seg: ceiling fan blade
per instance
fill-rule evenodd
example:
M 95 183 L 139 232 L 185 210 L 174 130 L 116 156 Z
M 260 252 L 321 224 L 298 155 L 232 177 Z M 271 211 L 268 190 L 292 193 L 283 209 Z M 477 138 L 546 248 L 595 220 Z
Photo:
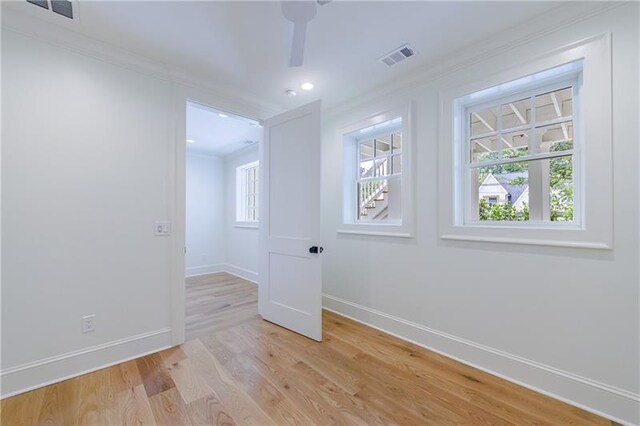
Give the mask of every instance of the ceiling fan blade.
M 297 67 L 302 65 L 303 61 L 305 44 L 306 34 L 306 22 L 295 22 L 297 23 L 290 22 L 289 25 L 290 49 L 289 67 Z

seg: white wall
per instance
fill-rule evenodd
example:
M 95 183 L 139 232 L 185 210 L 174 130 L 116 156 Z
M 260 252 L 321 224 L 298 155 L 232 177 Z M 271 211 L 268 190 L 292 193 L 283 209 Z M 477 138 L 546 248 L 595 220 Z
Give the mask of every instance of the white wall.
M 186 276 L 225 271 L 257 283 L 258 233 L 257 227 L 236 224 L 236 167 L 258 160 L 258 149 L 257 144 L 220 158 L 188 153 L 186 167 Z
M 225 157 L 226 212 L 226 256 L 227 270 L 232 273 L 255 282 L 257 281 L 258 261 L 258 228 L 240 227 L 236 225 L 235 207 L 236 203 L 236 167 L 258 160 L 258 146 L 254 145 Z
M 438 76 L 364 104 L 354 103 L 333 113 L 323 126 L 323 225 L 325 306 L 455 357 L 594 410 L 630 422 L 639 423 L 639 372 L 638 203 L 638 3 L 618 7 L 575 24 L 558 26 L 558 32 L 547 33 L 475 63 L 440 73 Z M 614 197 L 615 247 L 612 251 L 455 242 L 440 240 L 437 225 L 438 188 L 437 175 L 437 161 L 438 91 L 489 76 L 518 62 L 608 30 L 613 33 Z M 342 220 L 340 160 L 343 152 L 337 130 L 384 110 L 415 101 L 417 146 L 417 225 L 414 239 L 336 234 Z M 496 263 L 500 263 L 500 276 L 476 272 Z
M 169 218 L 169 165 L 173 144 L 171 83 L 151 77 L 9 31 L 2 31 L 2 240 L 2 381 L 4 394 L 169 345 L 171 340 L 168 270 L 170 238 L 154 236 L 154 221 Z M 81 334 L 81 316 L 95 314 L 96 332 Z
M 176 162 L 184 158 L 185 118 L 178 114 L 188 98 L 259 119 L 274 114 L 273 110 L 224 93 L 198 80 L 170 77 L 162 65 L 28 16 L 10 13 L 2 8 L 2 212 L 2 319 L 0 375 L 3 397 L 165 348 L 182 340 L 184 333 L 184 267 L 182 261 L 184 242 L 184 211 L 180 206 L 185 178 Z M 157 220 L 172 220 L 173 235 L 166 237 L 153 236 Z M 95 314 L 96 332 L 81 334 L 81 316 Z
M 186 158 L 186 244 L 185 264 L 187 276 L 222 271 L 226 258 L 225 230 L 225 177 L 224 160 L 218 157 L 192 153 L 188 152 Z

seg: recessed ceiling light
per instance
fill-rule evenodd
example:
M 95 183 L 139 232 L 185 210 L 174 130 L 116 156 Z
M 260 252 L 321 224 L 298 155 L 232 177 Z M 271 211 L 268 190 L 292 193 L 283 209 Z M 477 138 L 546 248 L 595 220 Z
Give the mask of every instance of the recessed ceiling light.
M 223 113 L 220 113 L 218 114 L 220 118 L 228 118 L 229 116 Z
M 191 139 L 187 139 L 186 142 L 189 143 L 195 143 L 195 140 Z
M 290 97 L 295 97 L 297 94 L 295 90 L 292 90 L 290 89 L 285 91 L 285 94 Z
M 301 88 L 306 91 L 312 90 L 314 87 L 314 85 L 310 82 L 306 82 L 301 85 Z

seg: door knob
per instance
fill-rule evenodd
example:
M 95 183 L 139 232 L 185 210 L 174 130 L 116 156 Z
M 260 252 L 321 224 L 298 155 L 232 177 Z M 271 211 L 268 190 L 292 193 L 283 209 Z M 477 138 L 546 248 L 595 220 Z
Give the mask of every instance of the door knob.
M 323 247 L 313 246 L 309 248 L 309 253 L 314 254 L 322 253 L 323 251 Z

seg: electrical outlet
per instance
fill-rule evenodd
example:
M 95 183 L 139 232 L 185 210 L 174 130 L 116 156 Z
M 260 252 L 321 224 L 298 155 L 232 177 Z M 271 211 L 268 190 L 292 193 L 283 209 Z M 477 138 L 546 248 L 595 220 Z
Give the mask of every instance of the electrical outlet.
M 82 317 L 82 334 L 87 333 L 95 331 L 95 315 L 88 315 Z

